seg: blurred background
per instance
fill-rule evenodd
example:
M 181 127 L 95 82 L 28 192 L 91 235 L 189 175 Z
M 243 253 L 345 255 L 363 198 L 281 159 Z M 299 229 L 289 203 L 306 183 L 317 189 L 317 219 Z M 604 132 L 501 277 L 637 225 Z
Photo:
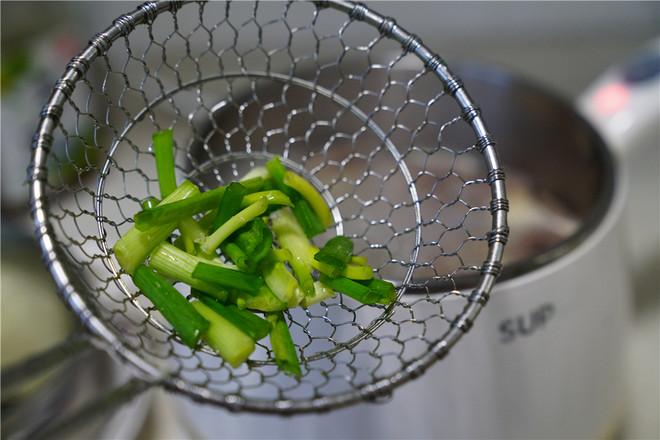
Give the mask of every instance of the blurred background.
M 590 438 L 659 439 L 660 355 L 658 224 L 660 123 L 658 119 L 660 62 L 652 55 L 660 53 L 660 2 L 505 2 L 367 1 L 367 5 L 419 36 L 430 48 L 451 62 L 474 61 L 507 72 L 561 101 L 588 120 L 610 148 L 617 162 L 631 167 L 633 178 L 622 218 L 626 228 L 644 230 L 641 239 L 633 234 L 625 240 L 632 243 L 627 298 L 631 314 L 623 317 L 626 330 L 620 346 L 611 345 L 604 362 L 612 355 L 626 360 L 621 370 L 625 395 L 605 396 L 620 403 L 621 409 L 593 423 Z M 93 35 L 108 27 L 114 18 L 133 9 L 140 3 L 117 1 L 85 1 L 65 2 L 1 1 L 1 91 L 2 261 L 1 265 L 2 313 L 2 367 L 63 341 L 75 326 L 57 298 L 32 237 L 32 228 L 28 213 L 28 189 L 25 183 L 31 141 L 41 110 L 53 85 L 71 57 L 76 55 Z M 181 403 L 158 391 L 137 403 L 130 424 L 109 420 L 92 437 L 122 438 L 209 437 L 207 430 L 192 436 L 187 425 L 172 415 L 181 410 Z M 523 438 L 544 437 L 531 427 Z M 33 323 L 26 331 L 24 321 L 28 315 Z M 467 438 L 488 437 L 476 431 Z M 500 423 L 515 423 L 515 414 Z M 641 157 L 643 166 L 630 165 Z M 517 432 L 498 428 L 500 433 Z M 184 406 L 185 411 L 202 410 Z M 457 432 L 446 437 L 464 436 Z M 561 418 L 551 422 L 562 425 Z

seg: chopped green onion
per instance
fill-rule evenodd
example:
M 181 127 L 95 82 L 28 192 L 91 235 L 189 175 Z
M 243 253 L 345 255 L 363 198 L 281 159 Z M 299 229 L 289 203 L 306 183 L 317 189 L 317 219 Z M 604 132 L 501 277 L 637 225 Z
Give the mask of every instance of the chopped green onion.
M 230 183 L 221 200 L 213 224 L 212 230 L 215 231 L 222 225 L 228 221 L 231 217 L 240 211 L 242 202 L 247 192 L 247 188 L 236 182 Z
M 298 354 L 283 311 L 298 306 L 307 307 L 342 293 L 366 304 L 388 304 L 396 300 L 396 290 L 393 284 L 374 277 L 374 269 L 367 264 L 367 258 L 353 255 L 353 241 L 343 236 L 333 237 L 319 250 L 309 240 L 330 226 L 333 220 L 330 209 L 314 186 L 283 166 L 279 157 L 274 157 L 263 167 L 254 168 L 241 180 L 203 193 L 188 180 L 179 187 L 175 187 L 174 152 L 172 130 L 165 130 L 154 135 L 154 150 L 162 199 L 148 198 L 141 203 L 143 210 L 134 216 L 135 224 L 113 248 L 118 261 L 126 272 L 133 275 L 136 284 L 154 304 L 188 346 L 195 348 L 201 338 L 233 367 L 242 364 L 255 349 L 255 342 L 269 335 L 275 360 L 280 368 L 288 373 L 302 375 Z M 170 283 L 185 282 L 196 300 L 191 303 Z M 256 316 L 255 311 L 265 312 L 266 319 Z M 171 235 L 178 228 L 179 236 Z
M 254 167 L 242 178 L 241 178 L 239 182 L 244 182 L 244 181 L 256 178 L 261 178 L 265 180 L 269 178 L 270 176 L 267 169 L 263 166 L 256 166 L 258 167 Z
M 335 278 L 341 276 L 355 280 L 368 280 L 373 278 L 373 267 L 366 265 L 347 265 L 344 269 L 340 270 L 327 264 L 319 262 L 315 258 L 311 262 L 313 268 L 326 275 L 332 278 Z
M 264 282 L 261 276 L 251 273 L 241 271 L 203 262 L 199 262 L 196 266 L 192 273 L 192 277 L 210 284 L 215 284 L 226 289 L 237 289 L 252 295 L 258 294 L 260 289 Z
M 177 226 L 177 222 L 170 222 L 149 228 L 143 231 L 139 230 L 134 226 L 116 242 L 113 248 L 114 253 L 120 265 L 128 274 L 132 274 L 138 266 L 144 262 L 154 248 L 169 237 Z M 168 204 L 172 202 L 192 196 L 199 193 L 199 189 L 190 181 L 184 181 L 179 187 L 168 196 L 162 200 L 159 206 Z
M 150 268 L 140 264 L 136 269 L 132 278 L 136 285 L 142 292 L 154 305 L 171 325 L 187 346 L 194 348 L 198 343 L 201 336 L 209 327 L 209 321 L 196 311 L 177 289 Z
M 213 298 L 200 291 L 194 290 L 190 292 L 203 303 L 235 326 L 240 330 L 247 334 L 256 342 L 268 335 L 272 327 L 270 322 L 258 316 L 249 310 L 241 309 L 235 305 L 231 304 L 221 304 Z
M 267 200 L 269 205 L 293 206 L 290 198 L 281 191 L 276 189 L 271 189 L 273 190 L 268 190 L 256 192 L 246 195 L 241 206 L 245 207 L 253 203 L 260 198 L 263 197 Z
M 289 250 L 293 257 L 289 263 L 304 293 L 309 296 L 314 296 L 314 288 L 311 263 L 313 249 L 300 225 L 289 209 L 281 209 L 271 214 L 272 228 L 281 248 Z
M 268 257 L 273 259 L 277 261 L 289 261 L 294 257 L 289 249 L 273 248 L 272 248 L 267 256 Z
M 319 279 L 323 284 L 356 300 L 364 304 L 373 304 L 379 302 L 380 298 L 379 292 L 371 289 L 356 281 L 343 277 L 331 278 L 321 272 Z
M 165 198 L 174 191 L 177 187 L 175 174 L 174 157 L 173 130 L 170 129 L 157 132 L 152 136 L 153 146 L 161 198 Z
M 250 336 L 240 330 L 234 325 L 226 319 L 221 316 L 200 301 L 193 301 L 191 304 L 202 316 L 210 322 L 210 326 L 202 336 L 203 340 L 228 363 L 235 368 L 241 365 L 253 352 L 255 348 L 255 342 Z
M 175 246 L 163 241 L 154 249 L 149 260 L 149 266 L 153 269 L 165 276 L 171 279 L 182 282 L 192 287 L 202 291 L 222 301 L 226 299 L 228 295 L 228 290 L 222 288 L 215 284 L 210 283 L 194 278 L 192 274 L 196 266 L 201 262 L 212 264 L 221 265 L 217 262 L 207 260 L 198 256 L 192 255 L 180 249 Z
M 311 267 L 326 275 L 332 278 L 335 278 L 341 275 L 341 270 L 328 264 L 320 262 L 315 259 L 311 259 Z
M 306 296 L 302 298 L 299 305 L 302 307 L 306 308 L 312 305 L 320 302 L 327 299 L 331 298 L 336 295 L 335 291 L 319 281 L 315 281 L 315 292 L 314 296 Z
M 202 215 L 198 222 L 202 228 L 206 233 L 210 233 L 216 216 L 219 209 L 216 207 Z
M 348 265 L 341 271 L 340 275 L 350 279 L 357 280 L 371 280 L 374 276 L 374 272 L 372 267 L 367 265 Z
M 203 253 L 208 255 L 214 252 L 225 239 L 248 222 L 264 213 L 268 205 L 266 199 L 261 198 L 254 203 L 233 216 L 226 222 L 211 234 L 201 241 L 200 248 Z
M 315 260 L 333 267 L 339 270 L 344 269 L 353 251 L 353 242 L 348 238 L 344 236 L 335 236 L 328 241 L 314 256 Z
M 283 183 L 289 186 L 298 192 L 309 204 L 320 220 L 323 226 L 326 228 L 332 224 L 333 220 L 331 212 L 321 195 L 309 182 L 297 174 L 287 170 L 283 176 Z
M 258 294 L 253 295 L 237 290 L 232 291 L 229 297 L 228 302 L 236 305 L 240 308 L 263 311 L 264 312 L 278 311 L 286 309 L 287 307 L 286 303 L 282 301 L 272 292 L 268 286 L 264 284 L 259 290 Z
M 361 256 L 351 255 L 351 256 L 348 261 L 348 264 L 359 266 L 362 266 L 367 265 L 367 257 L 363 256 Z
M 157 206 L 160 202 L 160 200 L 154 197 L 150 197 L 141 202 L 141 207 L 143 210 L 155 208 L 153 207 Z
M 360 281 L 356 281 L 359 283 L 368 287 L 372 291 L 377 293 L 379 297 L 377 302 L 386 305 L 396 300 L 397 296 L 396 294 L 396 290 L 393 284 L 387 281 L 375 277 L 368 280 Z
M 220 245 L 221 250 L 228 258 L 234 262 L 239 270 L 250 272 L 254 271 L 256 267 L 256 263 L 250 259 L 243 249 L 234 242 L 226 242 Z
M 262 219 L 258 218 L 250 221 L 233 235 L 236 236 L 234 240 L 243 250 L 249 254 L 253 253 L 255 250 L 264 239 L 266 235 L 270 235 L 272 238 L 272 233 L 264 223 Z M 269 234 L 265 233 L 268 229 Z
M 295 200 L 292 210 L 296 218 L 301 225 L 307 237 L 312 238 L 317 235 L 324 232 L 325 228 L 318 217 L 312 209 L 308 202 L 305 199 L 299 198 Z
M 178 226 L 185 249 L 188 253 L 195 253 L 195 243 L 205 237 L 205 232 L 201 225 L 192 217 L 188 217 L 179 221 Z
M 170 236 L 176 227 L 177 223 L 168 223 L 141 231 L 134 227 L 127 231 L 113 247 L 114 253 L 120 265 L 128 274 L 132 274 L 138 266 L 143 263 L 153 249 Z
M 248 256 L 254 263 L 257 263 L 266 257 L 273 244 L 273 234 L 269 227 L 264 222 L 260 217 L 251 221 L 245 226 L 237 231 L 234 235 L 234 241 Z
M 325 231 L 325 227 L 317 215 L 306 200 L 295 190 L 284 183 L 284 176 L 287 171 L 280 161 L 279 156 L 275 156 L 267 162 L 266 167 L 269 172 L 276 187 L 281 191 L 288 196 L 293 204 L 292 211 L 305 234 L 309 239 Z
M 198 194 L 192 197 L 174 202 L 166 205 L 160 204 L 152 209 L 144 210 L 136 214 L 134 218 L 138 229 L 143 230 L 165 223 L 182 221 L 181 220 L 209 210 L 217 206 L 220 202 L 225 191 L 225 187 L 221 187 Z
M 263 260 L 259 266 L 259 269 L 267 285 L 271 290 L 279 299 L 287 304 L 287 307 L 293 307 L 297 306 L 301 299 L 296 294 L 296 290 L 300 288 L 298 283 L 286 266 L 282 261 L 278 261 L 275 256 L 271 256 Z
M 266 319 L 270 321 L 273 326 L 270 336 L 271 345 L 276 362 L 279 368 L 290 373 L 301 376 L 302 374 L 295 346 L 293 341 L 283 313 L 279 312 L 266 313 Z
M 199 193 L 193 197 L 189 197 L 184 200 L 175 201 L 167 206 L 162 203 L 151 209 L 145 210 L 136 214 L 135 219 L 136 225 L 140 231 L 159 224 L 175 221 L 211 210 L 218 207 L 228 186 L 223 186 L 205 192 Z M 241 184 L 250 192 L 261 187 L 263 179 L 254 179 Z

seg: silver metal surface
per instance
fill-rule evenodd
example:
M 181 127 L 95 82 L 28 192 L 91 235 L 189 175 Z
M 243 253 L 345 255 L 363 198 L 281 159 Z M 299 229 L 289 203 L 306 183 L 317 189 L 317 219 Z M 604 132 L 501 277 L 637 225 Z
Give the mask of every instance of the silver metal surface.
M 319 411 L 388 396 L 394 388 L 418 376 L 447 353 L 478 317 L 501 270 L 501 261 L 508 234 L 505 180 L 494 143 L 476 103 L 442 60 L 413 35 L 364 5 L 347 2 L 178 2 L 146 2 L 131 13 L 119 17 L 70 62 L 45 106 L 34 142 L 30 173 L 31 209 L 45 261 L 65 302 L 76 312 L 94 342 L 124 362 L 139 378 L 233 410 L 285 413 Z M 274 155 L 315 184 L 331 204 L 335 221 L 332 232 L 353 237 L 358 254 L 367 256 L 379 275 L 396 283 L 399 299 L 391 306 L 364 306 L 342 296 L 287 314 L 303 368 L 302 378 L 289 377 L 277 369 L 268 346 L 260 344 L 249 363 L 234 370 L 206 349 L 190 350 L 182 344 L 115 262 L 111 247 L 132 225 L 132 217 L 157 186 L 150 139 L 155 130 L 174 128 L 178 177 L 194 180 L 203 190 L 234 180 Z M 450 112 L 446 120 L 433 119 L 436 106 Z M 53 154 L 53 145 L 60 146 L 66 157 Z

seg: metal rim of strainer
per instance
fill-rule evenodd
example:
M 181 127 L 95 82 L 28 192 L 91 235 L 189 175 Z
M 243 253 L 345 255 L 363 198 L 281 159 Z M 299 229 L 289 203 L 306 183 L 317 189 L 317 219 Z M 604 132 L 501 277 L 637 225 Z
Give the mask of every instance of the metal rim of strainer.
M 500 165 L 494 140 L 488 131 L 478 108 L 463 87 L 462 82 L 452 74 L 441 58 L 429 50 L 416 35 L 409 33 L 397 25 L 394 19 L 382 16 L 360 3 L 330 0 L 314 2 L 318 8 L 333 8 L 347 14 L 351 19 L 365 22 L 376 28 L 384 36 L 400 43 L 405 52 L 413 54 L 421 60 L 428 71 L 435 73 L 444 85 L 445 92 L 453 97 L 462 109 L 462 118 L 470 125 L 476 136 L 476 148 L 482 153 L 489 171 L 485 179 L 490 187 L 492 196 L 489 209 L 492 216 L 492 228 L 488 235 L 488 255 L 481 268 L 480 278 L 469 295 L 467 305 L 450 327 L 424 355 L 391 376 L 345 393 L 304 400 L 275 400 L 247 399 L 235 394 L 219 396 L 202 387 L 191 384 L 178 377 L 162 377 L 162 372 L 121 341 L 121 336 L 98 316 L 84 293 L 84 288 L 72 277 L 57 242 L 49 214 L 46 159 L 53 139 L 52 135 L 62 115 L 64 102 L 72 95 L 77 83 L 86 73 L 91 62 L 110 47 L 115 40 L 132 32 L 137 25 L 153 21 L 161 12 L 178 10 L 185 3 L 180 1 L 156 1 L 143 3 L 134 12 L 120 16 L 103 32 L 96 35 L 85 49 L 69 63 L 64 74 L 57 82 L 48 102 L 43 108 L 40 121 L 32 145 L 33 150 L 29 181 L 31 194 L 30 209 L 34 222 L 37 238 L 42 248 L 44 262 L 52 274 L 61 296 L 90 332 L 95 343 L 130 366 L 135 373 L 149 382 L 156 382 L 167 388 L 188 394 L 197 400 L 209 401 L 231 409 L 283 413 L 308 412 L 334 408 L 365 400 L 373 400 L 389 394 L 393 388 L 421 375 L 425 370 L 448 353 L 450 349 L 470 328 L 486 302 L 501 269 L 501 260 L 508 234 L 507 217 L 508 205 L 504 183 L 504 173 Z

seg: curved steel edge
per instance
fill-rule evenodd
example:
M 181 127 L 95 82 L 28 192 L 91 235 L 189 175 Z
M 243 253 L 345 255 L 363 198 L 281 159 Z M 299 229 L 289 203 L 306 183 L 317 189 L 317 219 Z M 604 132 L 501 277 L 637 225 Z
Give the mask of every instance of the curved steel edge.
M 172 11 L 181 7 L 183 2 L 179 1 L 145 2 L 131 13 L 125 14 L 114 20 L 113 24 L 90 40 L 89 45 L 69 62 L 64 73 L 54 86 L 47 104 L 43 107 L 37 129 L 32 142 L 32 157 L 28 172 L 28 182 L 30 186 L 30 201 L 29 208 L 34 224 L 36 238 L 42 250 L 42 260 L 54 279 L 60 297 L 76 315 L 90 332 L 90 343 L 97 348 L 105 350 L 115 359 L 133 365 L 138 376 L 149 382 L 158 380 L 164 375 L 161 371 L 141 358 L 132 350 L 123 344 L 112 329 L 95 316 L 90 305 L 76 286 L 76 281 L 69 276 L 63 264 L 53 239 L 53 227 L 48 217 L 47 172 L 47 157 L 52 145 L 53 138 L 52 134 L 60 120 L 63 105 L 73 92 L 77 83 L 86 73 L 92 61 L 107 50 L 115 40 L 130 33 L 136 26 L 153 20 L 160 13 L 166 10 Z

